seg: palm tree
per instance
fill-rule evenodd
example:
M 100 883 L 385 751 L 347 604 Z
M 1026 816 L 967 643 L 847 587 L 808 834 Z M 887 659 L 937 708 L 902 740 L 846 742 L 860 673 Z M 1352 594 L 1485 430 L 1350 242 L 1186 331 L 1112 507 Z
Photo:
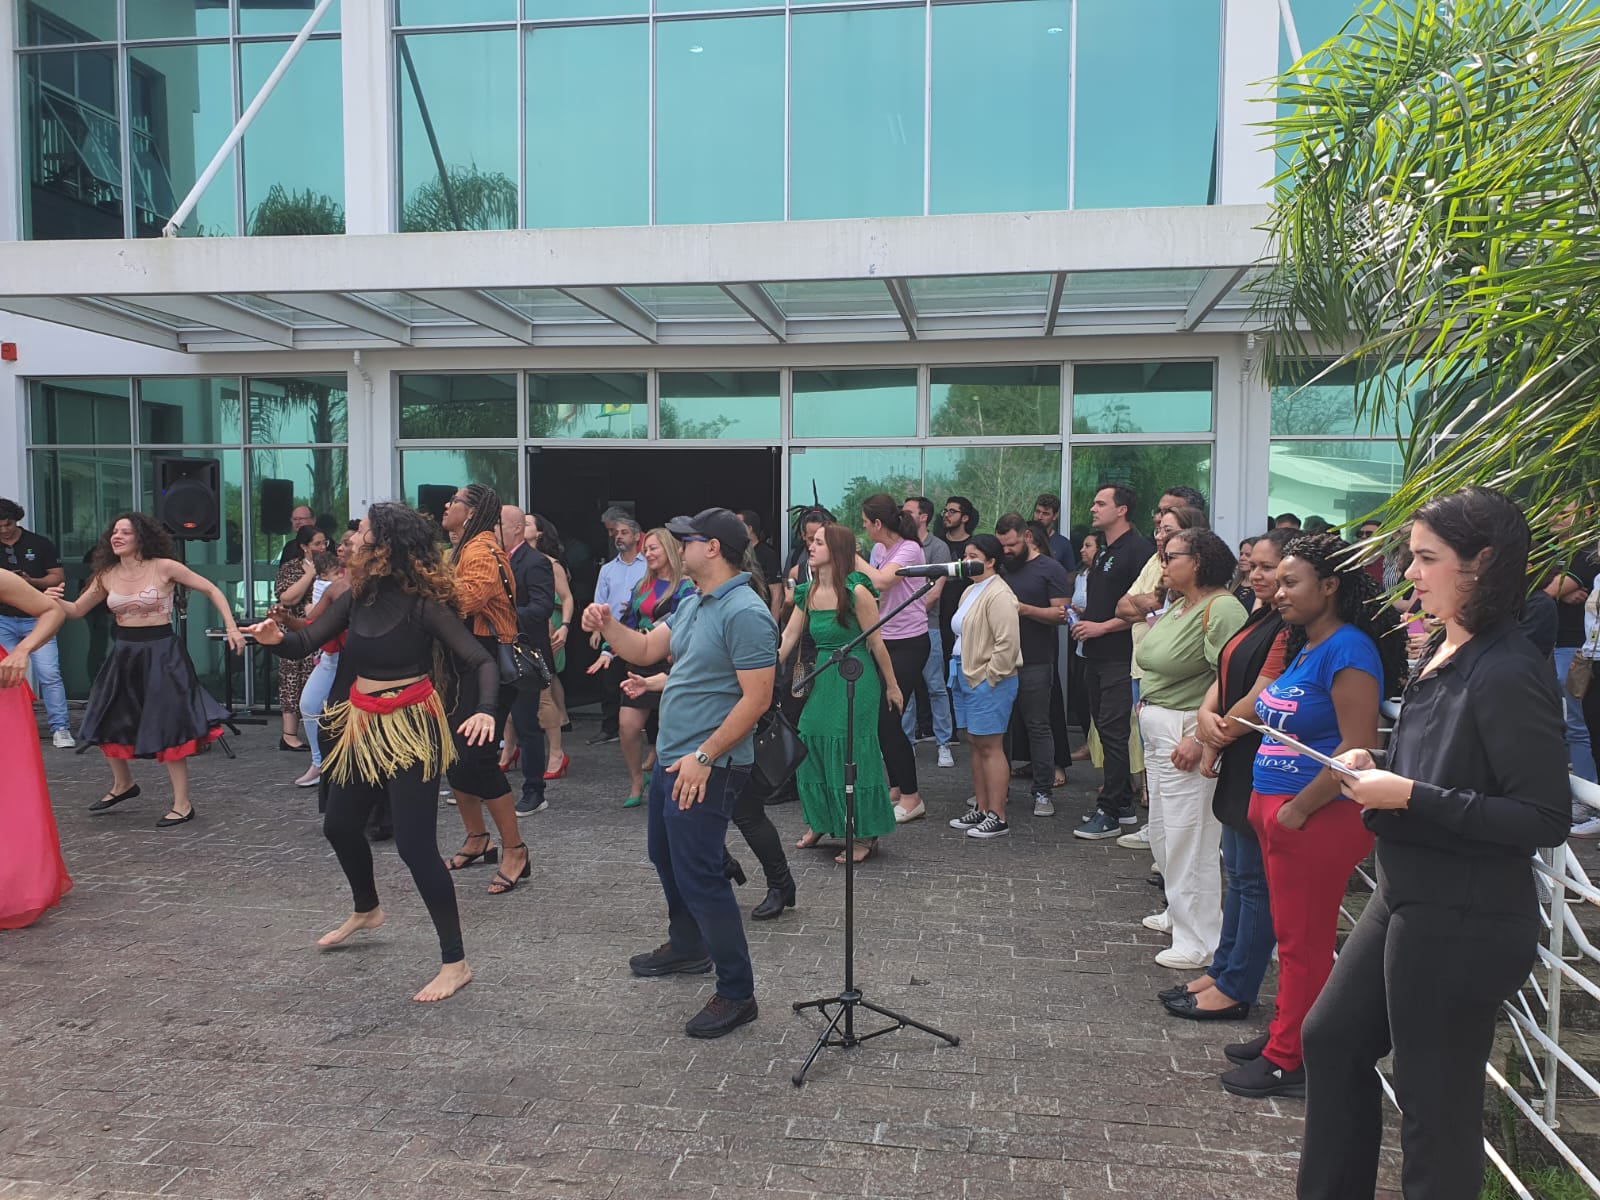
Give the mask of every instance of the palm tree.
M 518 225 L 518 195 L 515 181 L 503 173 L 482 171 L 475 166 L 450 166 L 445 176 L 436 175 L 413 191 L 403 205 L 401 232 L 464 230 L 511 229 Z
M 311 190 L 291 192 L 275 183 L 248 217 L 247 226 L 250 236 L 279 236 L 341 234 L 345 231 L 344 211 L 332 197 Z
M 1420 377 L 1425 392 L 1405 447 L 1407 478 L 1383 512 L 1395 523 L 1430 496 L 1475 483 L 1506 489 L 1537 514 L 1574 497 L 1595 500 L 1600 471 L 1600 141 L 1600 6 L 1592 0 L 1369 0 L 1338 38 L 1314 50 L 1279 81 L 1280 116 L 1269 124 L 1286 165 L 1269 225 L 1274 264 L 1257 290 L 1257 313 L 1271 331 L 1263 360 L 1271 380 L 1292 375 L 1326 348 L 1348 350 L 1338 365 L 1356 367 L 1359 411 L 1375 427 L 1391 424 Z M 1589 525 L 1571 536 L 1594 537 Z

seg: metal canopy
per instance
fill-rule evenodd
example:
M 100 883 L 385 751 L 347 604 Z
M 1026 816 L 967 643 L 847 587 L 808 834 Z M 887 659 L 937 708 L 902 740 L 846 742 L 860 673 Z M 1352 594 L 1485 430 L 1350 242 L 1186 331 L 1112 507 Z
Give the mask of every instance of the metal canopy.
M 1249 327 L 1250 283 L 1265 252 L 1263 207 L 1085 211 L 771 224 L 317 237 L 11 243 L 0 247 L 0 310 L 147 344 L 193 352 L 515 346 L 694 346 L 960 340 L 1121 333 L 1236 332 Z

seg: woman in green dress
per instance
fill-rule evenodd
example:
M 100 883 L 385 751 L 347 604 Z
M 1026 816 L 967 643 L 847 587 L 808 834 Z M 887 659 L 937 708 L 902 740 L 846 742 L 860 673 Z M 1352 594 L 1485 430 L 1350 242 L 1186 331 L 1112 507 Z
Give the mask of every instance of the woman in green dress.
M 788 657 L 808 629 L 821 662 L 878 620 L 877 594 L 865 575 L 852 570 L 858 553 L 853 534 L 843 525 L 831 523 L 817 528 L 807 549 L 811 580 L 794 588 L 794 608 L 781 640 L 780 659 Z M 797 774 L 797 785 L 808 830 L 796 846 L 809 849 L 824 838 L 845 837 L 844 765 L 845 755 L 846 685 L 837 670 L 828 670 L 813 681 L 799 724 L 799 735 L 808 752 Z M 850 653 L 867 667 L 855 685 L 853 755 L 857 765 L 855 862 L 863 861 L 876 851 L 876 839 L 895 828 L 894 811 L 881 761 L 877 730 L 879 706 L 886 682 L 889 704 L 898 712 L 904 701 L 895 681 L 888 653 L 881 638 L 876 633 Z

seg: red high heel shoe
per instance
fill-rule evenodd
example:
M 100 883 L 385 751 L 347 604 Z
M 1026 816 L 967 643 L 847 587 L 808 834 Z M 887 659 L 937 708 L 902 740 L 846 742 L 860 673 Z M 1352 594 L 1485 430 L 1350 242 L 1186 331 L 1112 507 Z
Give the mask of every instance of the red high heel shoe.
M 570 757 L 563 751 L 559 767 L 555 771 L 546 770 L 543 777 L 546 780 L 560 779 L 566 777 L 570 763 Z
M 510 758 L 501 760 L 499 764 L 499 769 L 503 772 L 511 770 L 520 760 L 521 754 L 520 747 L 514 749 Z

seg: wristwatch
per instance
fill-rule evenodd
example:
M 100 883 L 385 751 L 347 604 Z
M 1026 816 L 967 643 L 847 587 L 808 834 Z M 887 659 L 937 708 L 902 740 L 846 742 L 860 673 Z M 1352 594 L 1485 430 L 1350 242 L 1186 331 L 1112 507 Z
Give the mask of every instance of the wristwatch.
M 701 765 L 709 767 L 711 764 L 711 760 L 702 749 L 696 749 L 693 754 L 695 761 Z

